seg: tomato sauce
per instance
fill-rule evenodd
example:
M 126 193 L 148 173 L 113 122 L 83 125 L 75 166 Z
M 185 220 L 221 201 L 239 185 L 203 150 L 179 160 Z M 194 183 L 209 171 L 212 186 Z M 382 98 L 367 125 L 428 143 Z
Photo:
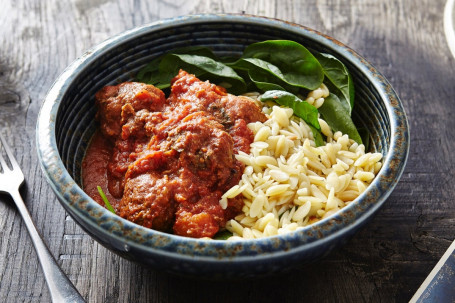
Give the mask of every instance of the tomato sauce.
M 254 136 L 246 124 L 256 121 L 265 121 L 266 117 L 255 103 L 249 98 L 227 94 L 224 88 L 202 81 L 183 70 L 172 81 L 171 91 L 167 100 L 162 91 L 153 86 L 140 83 L 128 82 L 115 86 L 107 86 L 96 94 L 97 118 L 101 127 L 93 139 L 83 163 L 83 189 L 100 204 L 104 204 L 100 198 L 96 186 L 101 186 L 119 215 L 142 226 L 190 237 L 211 237 L 242 209 L 243 202 L 240 197 L 229 199 L 227 208 L 223 209 L 219 202 L 223 193 L 240 181 L 244 167 L 234 156 L 240 151 L 248 152 Z
M 108 176 L 107 167 L 111 158 L 112 148 L 111 143 L 102 136 L 100 132 L 97 131 L 92 138 L 89 148 L 84 159 L 82 169 L 83 175 L 84 191 L 97 202 L 102 205 L 105 205 L 98 191 L 97 186 L 100 186 L 114 208 L 118 208 L 120 200 L 111 195 L 108 189 Z

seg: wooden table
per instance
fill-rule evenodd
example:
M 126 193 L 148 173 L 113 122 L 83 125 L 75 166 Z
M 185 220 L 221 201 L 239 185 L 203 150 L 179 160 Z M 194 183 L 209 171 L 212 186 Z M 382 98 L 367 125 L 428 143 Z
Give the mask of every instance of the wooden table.
M 73 0 L 69 1 L 3 0 L 0 4 L 0 130 L 8 139 L 25 174 L 27 182 L 22 192 L 37 227 L 64 271 L 88 302 L 251 302 L 256 301 L 281 302 L 404 302 L 409 300 L 455 237 L 455 188 L 453 180 L 455 172 L 455 141 L 451 132 L 455 129 L 455 64 L 445 40 L 442 20 L 444 0 L 311 0 L 307 1 L 287 0 L 198 0 L 123 1 L 119 0 Z M 204 282 L 160 274 L 127 261 L 110 252 L 86 235 L 65 212 L 56 199 L 39 168 L 35 144 L 35 124 L 41 103 L 51 85 L 67 65 L 91 47 L 113 35 L 142 24 L 174 16 L 204 12 L 217 13 L 245 13 L 269 16 L 302 24 L 332 36 L 350 46 L 372 63 L 389 79 L 404 104 L 411 128 L 411 146 L 408 164 L 399 184 L 377 216 L 346 245 L 323 260 L 283 276 L 274 276 L 254 281 Z M 8 196 L 1 195 L 0 208 L 0 302 L 50 302 L 49 293 L 31 241 L 16 209 Z

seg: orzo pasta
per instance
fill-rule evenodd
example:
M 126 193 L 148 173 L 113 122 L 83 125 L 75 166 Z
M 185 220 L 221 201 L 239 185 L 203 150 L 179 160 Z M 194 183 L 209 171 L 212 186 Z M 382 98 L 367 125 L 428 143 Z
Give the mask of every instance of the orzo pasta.
M 293 116 L 293 109 L 278 106 L 269 102 L 261 105 L 268 118 L 265 122 L 255 122 L 248 125 L 255 135 L 249 154 L 241 152 L 235 157 L 246 165 L 240 183 L 226 192 L 220 202 L 222 206 L 227 205 L 227 199 L 242 195 L 244 200 L 244 206 L 241 213 L 227 223 L 226 228 L 234 234 L 229 239 L 246 239 L 266 237 L 294 231 L 300 227 L 306 226 L 331 215 L 350 203 L 363 192 L 381 168 L 382 153 L 365 153 L 365 145 L 356 143 L 346 135 L 339 132 L 333 133 L 325 121 L 320 118 L 321 132 L 327 137 L 325 145 L 316 147 L 310 127 L 300 118 Z M 306 101 L 320 107 L 329 93 L 326 86 L 323 85 L 318 89 L 309 93 Z M 257 99 L 258 93 L 249 93 L 250 97 Z

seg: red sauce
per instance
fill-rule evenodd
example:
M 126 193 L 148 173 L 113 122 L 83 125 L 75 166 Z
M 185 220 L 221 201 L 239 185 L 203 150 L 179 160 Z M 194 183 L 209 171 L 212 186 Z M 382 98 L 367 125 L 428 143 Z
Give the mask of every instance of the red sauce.
M 240 197 L 229 200 L 227 209 L 222 209 L 219 203 L 222 194 L 240 181 L 244 166 L 234 158 L 238 151 L 249 152 L 249 146 L 253 139 L 253 134 L 247 127 L 248 122 L 265 121 L 265 117 L 257 106 L 248 98 L 230 95 L 221 87 L 202 81 L 182 70 L 172 81 L 170 96 L 166 99 L 162 91 L 150 85 L 129 82 L 103 88 L 96 96 L 98 110 L 97 119 L 100 123 L 100 129 L 93 139 L 83 164 L 84 190 L 99 203 L 103 205 L 95 186 L 101 186 L 119 215 L 131 221 L 146 227 L 191 237 L 211 237 L 242 209 L 243 202 Z
M 117 209 L 120 200 L 111 195 L 108 189 L 108 176 L 107 167 L 111 158 L 112 148 L 111 143 L 102 136 L 100 132 L 96 132 L 92 139 L 87 153 L 84 159 L 82 169 L 83 175 L 84 191 L 97 202 L 102 205 L 105 205 L 98 191 L 97 186 L 100 186 L 114 208 Z

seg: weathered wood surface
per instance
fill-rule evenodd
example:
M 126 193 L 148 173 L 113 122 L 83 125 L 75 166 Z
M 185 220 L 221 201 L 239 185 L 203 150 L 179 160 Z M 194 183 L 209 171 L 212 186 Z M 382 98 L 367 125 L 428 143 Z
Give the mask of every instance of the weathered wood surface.
M 255 301 L 286 302 L 407 302 L 455 237 L 455 187 L 453 183 L 455 160 L 455 142 L 451 133 L 455 128 L 455 61 L 451 56 L 443 34 L 442 14 L 445 0 L 311 0 L 307 1 L 287 0 L 222 0 L 160 0 L 152 1 L 92 0 L 50 1 L 28 0 L 1 0 L 0 5 L 0 129 L 13 147 L 27 180 L 23 195 L 39 230 L 59 263 L 81 293 L 90 302 L 251 302 Z M 115 34 L 142 24 L 170 17 L 204 12 L 217 13 L 245 13 L 269 16 L 299 23 L 330 35 L 351 46 L 377 67 L 390 81 L 403 101 L 410 122 L 412 143 L 407 167 L 400 182 L 380 213 L 346 245 L 323 260 L 286 275 L 254 281 L 203 282 L 160 274 L 124 260 L 108 251 L 90 238 L 69 218 L 59 204 L 39 169 L 35 145 L 35 124 L 41 102 L 52 83 L 68 64 L 92 46 Z M 0 202 L 0 302 L 48 302 L 50 298 L 37 258 L 24 225 L 10 199 L 2 194 Z

